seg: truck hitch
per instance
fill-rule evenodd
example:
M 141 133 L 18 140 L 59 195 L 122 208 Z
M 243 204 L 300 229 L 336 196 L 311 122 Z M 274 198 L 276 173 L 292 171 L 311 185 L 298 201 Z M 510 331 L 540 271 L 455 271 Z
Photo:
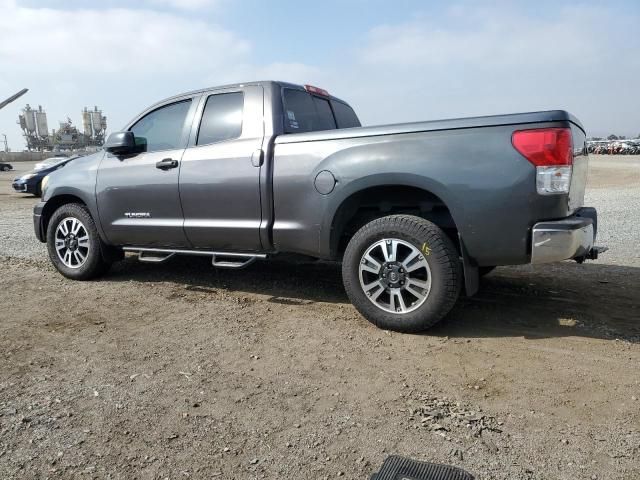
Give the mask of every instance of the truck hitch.
M 574 259 L 577 263 L 582 264 L 586 260 L 597 260 L 600 254 L 604 253 L 604 252 L 608 251 L 608 247 L 600 246 L 593 246 L 585 256 Z

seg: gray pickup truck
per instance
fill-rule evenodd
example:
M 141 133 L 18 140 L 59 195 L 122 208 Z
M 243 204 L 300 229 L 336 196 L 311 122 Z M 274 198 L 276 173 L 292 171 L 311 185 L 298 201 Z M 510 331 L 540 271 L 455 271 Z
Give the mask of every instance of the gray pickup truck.
M 34 224 L 37 237 L 47 243 L 50 259 L 63 276 L 83 281 L 103 273 L 127 251 L 136 252 L 142 261 L 161 262 L 177 254 L 210 256 L 215 267 L 238 268 L 279 253 L 292 253 L 341 262 L 344 285 L 351 302 L 367 319 L 382 328 L 415 332 L 432 326 L 450 311 L 464 288 L 468 296 L 477 292 L 480 277 L 496 266 L 596 258 L 599 250 L 594 244 L 597 218 L 595 209 L 582 207 L 588 166 L 584 127 L 565 110 L 363 127 L 350 105 L 316 87 L 268 81 L 204 89 L 169 98 L 140 113 L 123 131 L 112 134 L 100 152 L 80 159 L 48 176 L 43 183 L 43 201 L 34 208 Z

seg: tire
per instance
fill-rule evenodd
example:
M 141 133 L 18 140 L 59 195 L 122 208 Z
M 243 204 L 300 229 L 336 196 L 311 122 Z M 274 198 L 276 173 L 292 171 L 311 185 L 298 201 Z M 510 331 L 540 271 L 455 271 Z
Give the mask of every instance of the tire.
M 419 217 L 407 215 L 393 215 L 374 220 L 362 227 L 351 239 L 346 249 L 342 266 L 343 283 L 348 296 L 353 305 L 367 320 L 381 328 L 407 333 L 424 331 L 439 322 L 455 305 L 462 287 L 462 271 L 458 252 L 449 237 L 436 225 Z M 395 250 L 397 255 L 390 254 Z M 388 254 L 388 261 L 384 261 Z
M 78 280 L 88 280 L 104 274 L 110 268 L 110 263 L 106 261 L 102 251 L 106 248 L 100 238 L 96 226 L 88 210 L 84 205 L 73 203 L 60 206 L 53 214 L 49 222 L 47 230 L 47 247 L 50 259 L 58 271 L 67 278 Z M 75 229 L 79 222 L 80 226 L 77 231 Z M 83 256 L 84 260 L 80 261 Z
M 4 171 L 8 171 L 10 169 L 6 166 L 2 166 L 1 170 L 4 172 Z

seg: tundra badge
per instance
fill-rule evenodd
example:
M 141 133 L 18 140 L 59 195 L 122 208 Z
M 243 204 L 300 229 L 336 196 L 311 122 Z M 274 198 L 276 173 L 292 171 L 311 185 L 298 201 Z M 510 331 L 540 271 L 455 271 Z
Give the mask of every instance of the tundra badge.
M 128 218 L 151 218 L 151 214 L 148 212 L 126 212 L 125 211 L 124 216 Z

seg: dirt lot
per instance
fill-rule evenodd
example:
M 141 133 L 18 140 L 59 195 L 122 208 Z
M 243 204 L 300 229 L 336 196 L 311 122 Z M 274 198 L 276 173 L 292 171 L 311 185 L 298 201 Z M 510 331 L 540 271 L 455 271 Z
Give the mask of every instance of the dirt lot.
M 320 263 L 263 262 L 242 271 L 215 271 L 202 258 L 181 258 L 162 265 L 141 264 L 130 257 L 100 281 L 81 283 L 65 280 L 53 270 L 31 231 L 31 209 L 36 200 L 9 192 L 14 172 L 0 175 L 0 478 L 285 479 L 367 478 L 390 453 L 461 466 L 482 479 L 639 479 L 640 471 L 640 260 L 636 249 L 640 236 L 640 159 L 627 157 L 600 157 L 593 159 L 587 202 L 601 210 L 601 243 L 613 248 L 601 260 L 580 266 L 570 262 L 542 267 L 500 268 L 486 278 L 480 295 L 462 301 L 441 325 L 424 335 L 403 335 L 378 330 L 363 320 L 347 302 L 336 265 Z

